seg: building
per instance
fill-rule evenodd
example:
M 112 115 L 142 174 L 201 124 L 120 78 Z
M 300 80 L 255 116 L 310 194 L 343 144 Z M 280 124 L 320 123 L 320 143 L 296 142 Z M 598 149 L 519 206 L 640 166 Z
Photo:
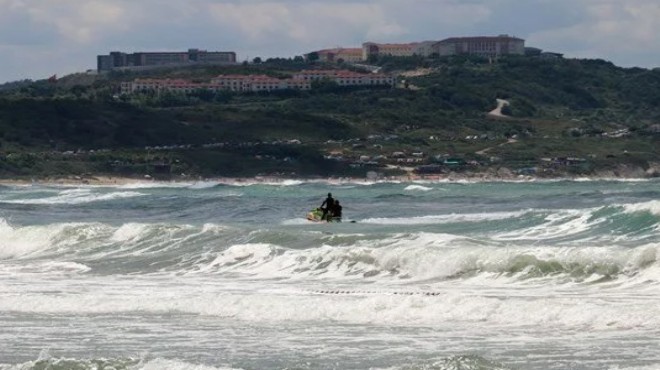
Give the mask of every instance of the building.
M 362 57 L 363 53 L 361 48 L 335 48 L 333 49 L 326 49 L 315 52 L 318 56 L 318 60 L 323 62 L 330 63 L 338 63 L 347 62 L 351 63 L 360 62 L 363 60 Z M 309 60 L 310 53 L 306 56 Z
M 131 82 L 121 82 L 121 94 L 129 94 L 148 91 L 154 92 L 157 94 L 164 92 L 170 92 L 191 93 L 198 90 L 204 89 L 219 90 L 210 84 L 198 83 L 194 83 L 190 81 L 179 79 L 137 79 Z
M 433 53 L 433 46 L 437 41 L 422 41 L 424 42 L 402 43 L 388 43 L 382 44 L 370 42 L 364 43 L 362 49 L 362 57 L 365 61 L 372 57 L 385 56 L 390 56 L 407 57 L 417 55 L 427 57 Z
M 487 57 L 496 57 L 504 55 L 525 55 L 525 40 L 507 35 L 500 35 L 493 37 L 458 37 L 445 39 L 433 45 L 433 52 L 440 56 L 463 55 L 477 55 Z
M 395 86 L 396 78 L 391 75 L 378 73 L 372 74 L 359 73 L 343 70 L 311 70 L 298 72 L 290 78 L 281 79 L 264 75 L 221 75 L 214 78 L 208 83 L 195 83 L 190 81 L 178 79 L 139 79 L 129 82 L 122 82 L 121 87 L 121 94 L 131 94 L 149 91 L 159 94 L 165 92 L 175 92 L 187 94 L 200 90 L 243 92 L 267 92 L 290 89 L 299 90 L 310 90 L 314 81 L 326 79 L 336 82 L 340 86 Z
M 138 52 L 134 53 L 112 52 L 108 55 L 101 55 L 97 56 L 97 69 L 99 72 L 108 71 L 115 69 L 140 69 L 164 66 L 184 66 L 194 64 L 236 64 L 236 52 L 209 52 L 205 50 L 194 49 L 190 49 L 186 52 Z
M 306 81 L 312 82 L 318 80 L 325 79 L 336 82 L 340 86 L 394 86 L 396 83 L 396 78 L 392 75 L 381 73 L 370 73 L 372 74 L 359 73 L 346 70 L 304 70 L 293 75 L 293 80 Z
M 264 75 L 221 75 L 211 80 L 211 85 L 218 90 L 224 90 L 236 92 L 264 92 L 264 91 L 268 92 L 277 90 L 294 89 L 298 89 L 307 90 L 311 88 L 311 84 L 291 84 L 291 79 L 281 79 Z
M 491 57 L 496 57 L 502 55 L 526 55 L 525 40 L 507 35 L 497 36 L 467 37 L 454 37 L 439 41 L 426 41 L 406 43 L 384 43 L 366 42 L 362 44 L 362 48 L 337 48 L 320 50 L 306 55 L 309 61 L 311 54 L 316 54 L 319 61 L 328 63 L 345 62 L 350 62 L 354 63 L 367 61 L 371 58 L 383 56 L 405 57 L 418 56 L 424 57 L 458 55 L 479 55 Z M 532 52 L 532 48 L 528 48 L 527 52 Z

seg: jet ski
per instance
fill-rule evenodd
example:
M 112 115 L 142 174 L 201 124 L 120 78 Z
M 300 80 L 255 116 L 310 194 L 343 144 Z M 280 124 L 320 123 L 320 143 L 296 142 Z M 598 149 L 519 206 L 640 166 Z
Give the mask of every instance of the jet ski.
M 338 218 L 328 215 L 327 214 L 325 220 L 323 217 L 323 211 L 321 208 L 317 208 L 312 210 L 307 213 L 306 218 L 308 221 L 315 222 L 341 222 L 341 218 Z

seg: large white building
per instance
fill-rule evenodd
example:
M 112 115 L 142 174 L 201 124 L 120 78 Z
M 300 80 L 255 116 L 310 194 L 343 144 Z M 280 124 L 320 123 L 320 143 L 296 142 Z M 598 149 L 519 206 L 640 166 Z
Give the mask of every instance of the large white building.
M 428 41 L 405 43 L 383 43 L 367 42 L 363 43 L 362 48 L 339 48 L 316 51 L 319 61 L 331 63 L 343 61 L 348 62 L 361 62 L 368 61 L 371 57 L 388 56 L 403 57 L 416 56 L 429 57 L 435 55 L 440 56 L 463 55 L 467 54 L 472 55 L 492 56 L 493 57 L 505 55 L 525 55 L 525 40 L 507 35 L 497 36 L 461 37 L 450 38 L 440 41 Z
M 507 35 L 501 35 L 493 37 L 461 37 L 449 38 L 433 44 L 433 52 L 440 56 L 463 55 L 477 55 L 489 57 L 496 57 L 504 55 L 525 55 L 525 40 Z
M 433 51 L 432 47 L 437 41 L 422 41 L 424 42 L 402 43 L 379 43 L 367 42 L 362 45 L 362 57 L 364 61 L 369 60 L 370 57 L 379 56 L 395 56 L 404 57 L 417 55 L 427 57 L 431 55 Z

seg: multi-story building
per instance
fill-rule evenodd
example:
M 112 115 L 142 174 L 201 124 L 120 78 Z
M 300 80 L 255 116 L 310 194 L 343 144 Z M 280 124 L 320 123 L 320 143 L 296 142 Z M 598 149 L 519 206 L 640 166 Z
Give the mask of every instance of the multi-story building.
M 179 79 L 137 79 L 131 82 L 123 82 L 121 85 L 121 94 L 128 94 L 146 91 L 152 91 L 158 94 L 167 91 L 172 91 L 188 93 L 201 89 L 212 89 L 211 84 L 195 83 L 190 81 Z
M 101 55 L 97 56 L 97 68 L 99 72 L 117 69 L 145 68 L 161 66 L 178 66 L 194 64 L 236 64 L 236 52 L 209 52 L 205 50 L 194 49 L 190 49 L 186 52 L 138 52 L 134 53 L 112 52 L 108 55 Z
M 311 88 L 311 84 L 291 84 L 291 79 L 281 79 L 264 75 L 221 75 L 211 80 L 211 84 L 221 90 L 225 90 L 237 92 L 248 92 L 246 91 L 258 92 L 291 89 L 301 89 L 305 90 Z
M 364 43 L 362 49 L 362 57 L 366 62 L 370 57 L 381 56 L 398 56 L 402 57 L 418 55 L 421 56 L 430 56 L 433 52 L 433 45 L 437 42 L 433 41 L 422 41 L 424 42 L 401 43 L 388 43 L 382 44 L 370 42 Z
M 363 56 L 363 60 L 369 60 L 371 57 L 387 55 L 392 56 L 413 56 L 415 48 L 413 43 L 393 44 L 390 43 L 386 44 L 380 44 L 371 42 L 367 42 L 362 45 Z
M 293 75 L 293 80 L 312 81 L 327 79 L 335 82 L 340 86 L 375 86 L 379 85 L 384 86 L 394 86 L 396 82 L 396 78 L 392 75 L 380 73 L 367 74 L 354 72 L 345 70 L 304 70 Z
M 315 52 L 318 56 L 320 61 L 328 63 L 333 63 L 350 62 L 348 63 L 361 62 L 363 59 L 363 50 L 359 48 L 335 48 L 333 49 L 326 49 Z M 309 59 L 309 54 L 307 56 Z
M 458 37 L 445 39 L 433 45 L 433 52 L 440 56 L 463 55 L 477 55 L 489 57 L 495 57 L 505 55 L 525 55 L 525 40 L 507 35 L 501 35 L 494 37 Z
M 152 91 L 158 94 L 165 92 L 191 93 L 198 90 L 245 92 L 267 92 L 286 89 L 307 90 L 311 89 L 313 81 L 327 79 L 335 82 L 340 86 L 394 86 L 397 80 L 394 76 L 386 74 L 365 74 L 342 70 L 312 70 L 295 73 L 291 78 L 281 79 L 264 75 L 223 75 L 215 77 L 208 83 L 199 83 L 178 79 L 137 79 L 131 82 L 125 82 L 121 84 L 121 94 L 129 94 L 146 91 Z

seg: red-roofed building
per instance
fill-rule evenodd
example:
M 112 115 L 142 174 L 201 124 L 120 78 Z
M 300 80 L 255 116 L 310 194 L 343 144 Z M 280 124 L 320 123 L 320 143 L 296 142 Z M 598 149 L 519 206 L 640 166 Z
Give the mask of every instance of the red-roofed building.
M 352 86 L 379 85 L 394 86 L 396 82 L 396 78 L 392 75 L 379 73 L 373 74 L 367 74 L 344 70 L 304 70 L 293 75 L 293 79 L 296 80 L 309 81 L 310 83 L 315 80 L 326 79 L 336 82 L 340 86 Z
M 121 87 L 121 94 L 130 94 L 149 91 L 159 94 L 163 92 L 177 92 L 188 94 L 198 90 L 245 92 L 267 92 L 286 89 L 307 90 L 311 89 L 312 82 L 325 78 L 335 82 L 340 86 L 394 86 L 396 81 L 394 76 L 386 74 L 367 74 L 354 72 L 346 70 L 309 70 L 296 73 L 290 78 L 282 79 L 264 75 L 221 75 L 212 79 L 210 83 L 199 83 L 178 79 L 137 79 L 131 82 L 122 82 Z

